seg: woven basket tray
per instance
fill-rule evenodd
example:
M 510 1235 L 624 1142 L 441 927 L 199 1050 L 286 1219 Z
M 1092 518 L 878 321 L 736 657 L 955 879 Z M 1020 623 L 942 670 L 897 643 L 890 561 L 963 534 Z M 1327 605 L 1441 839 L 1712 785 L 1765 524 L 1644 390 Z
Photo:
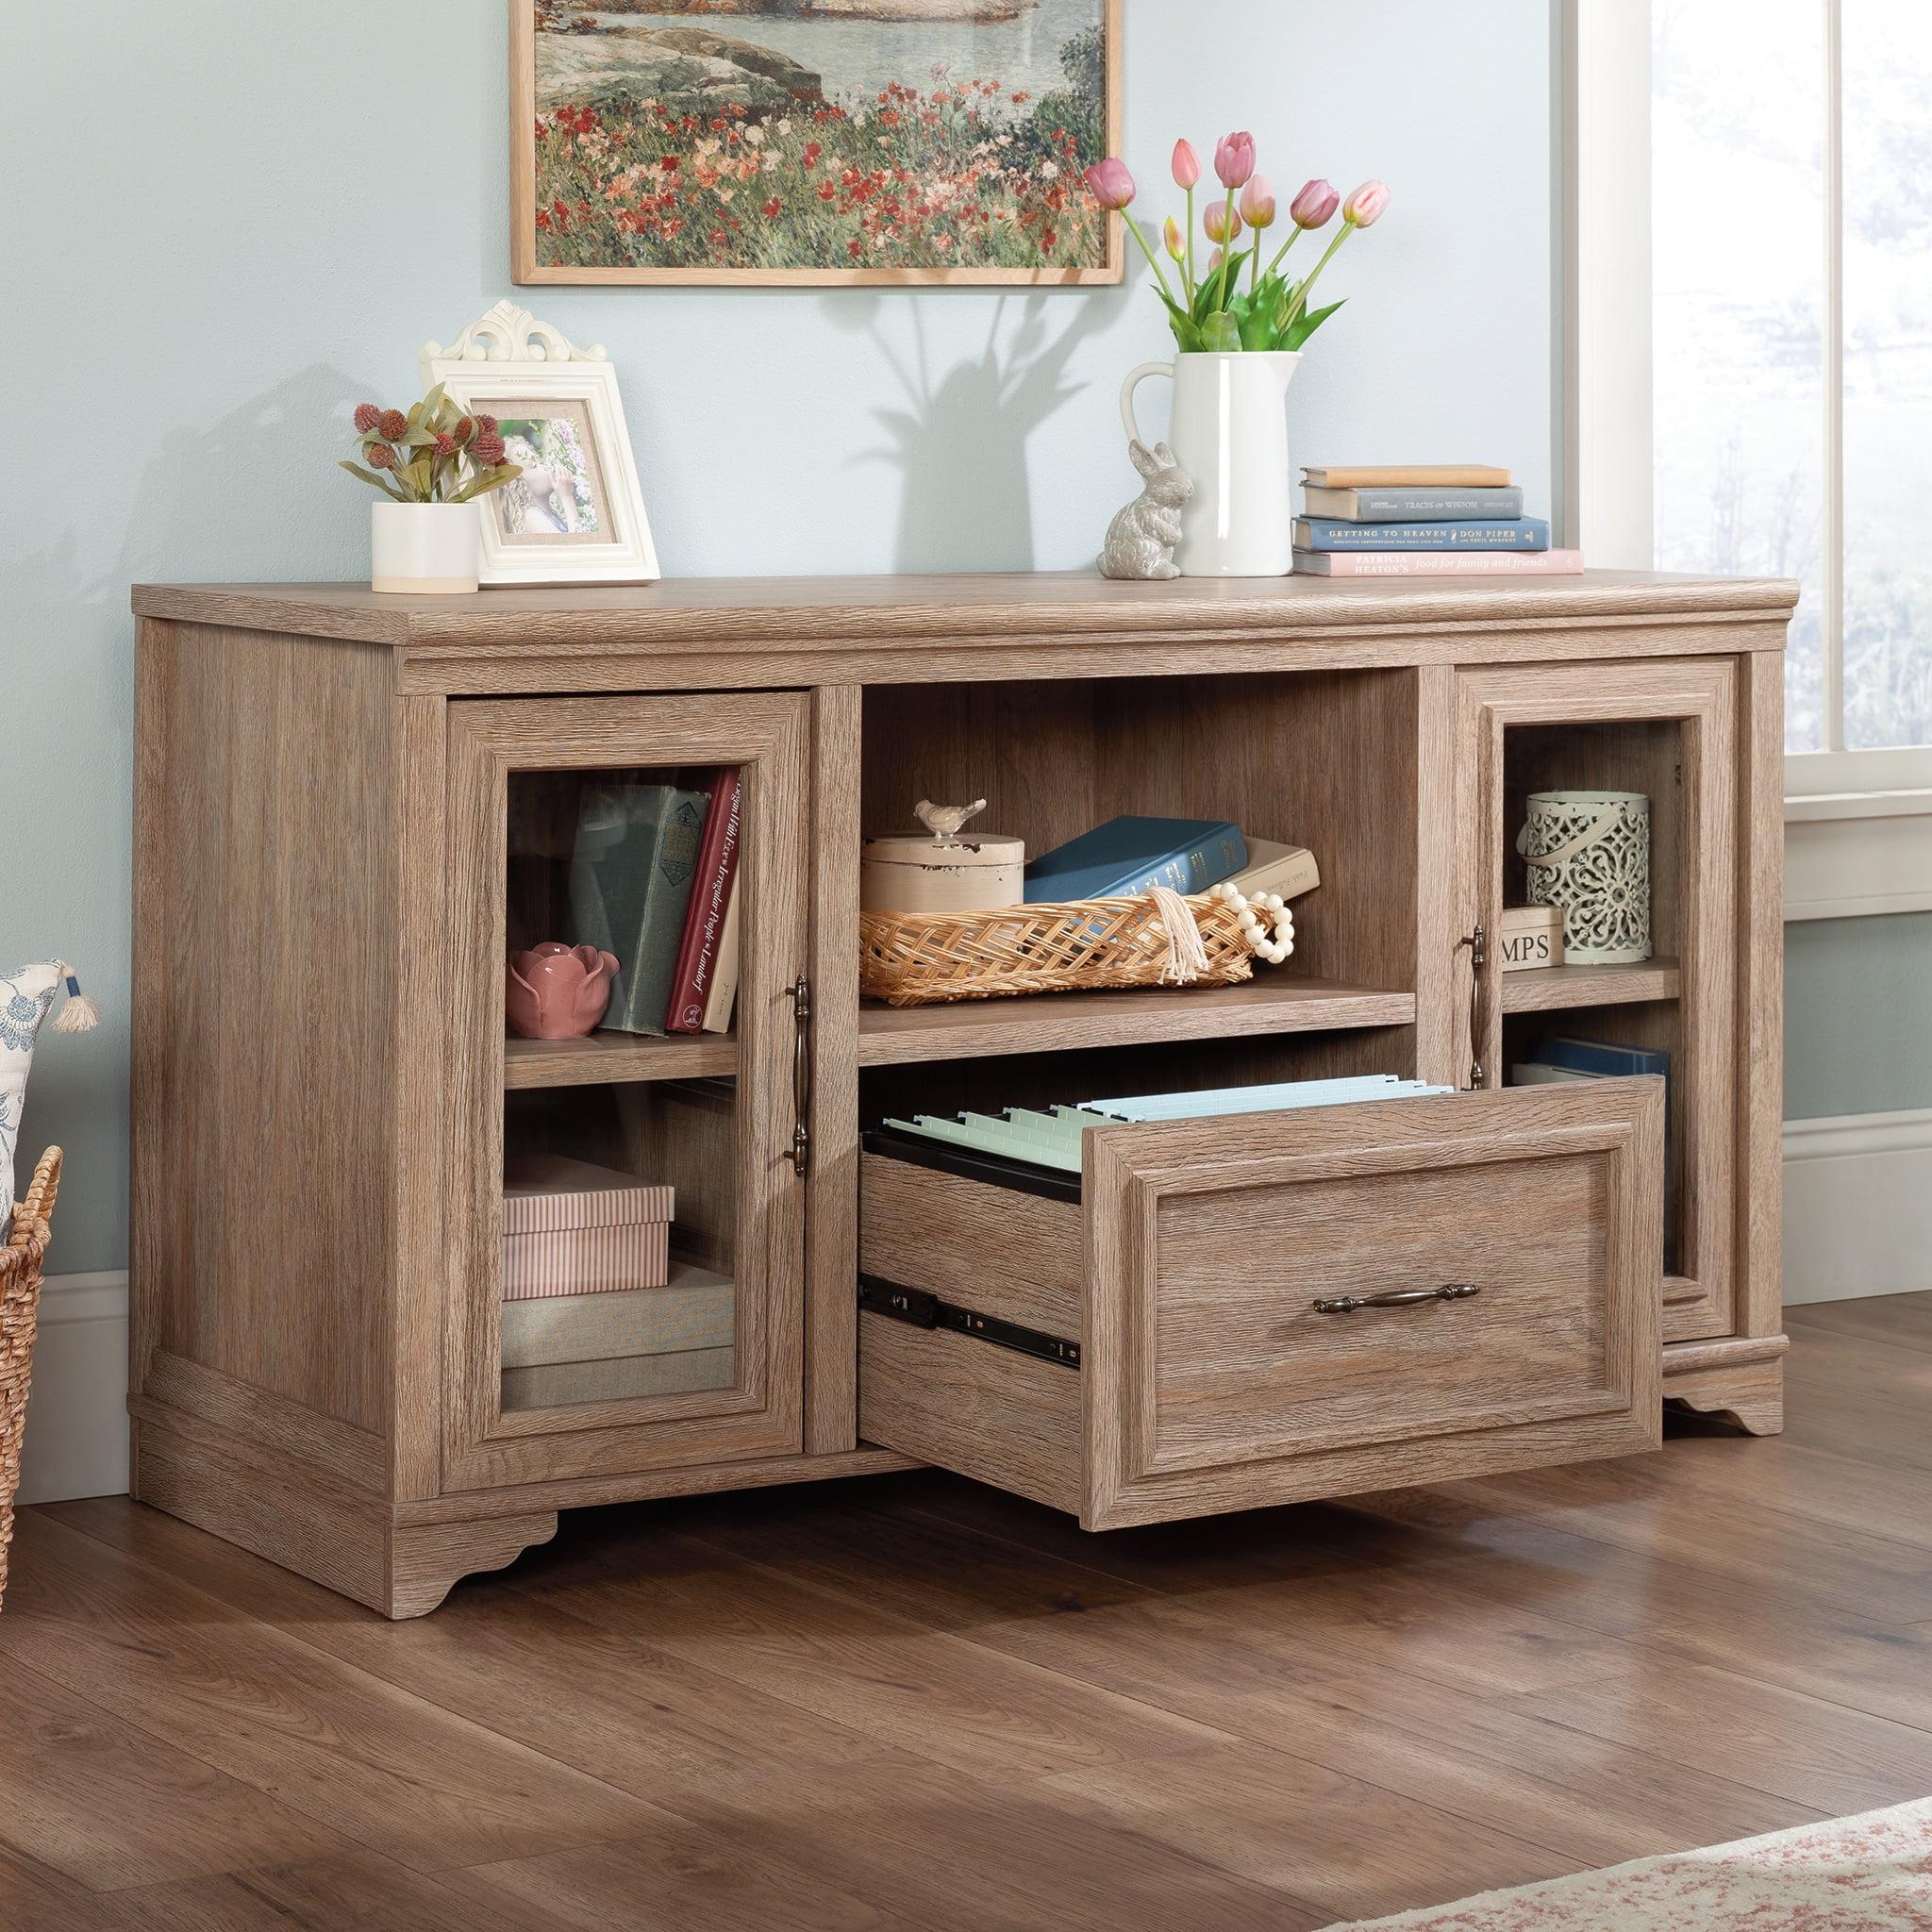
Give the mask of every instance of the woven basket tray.
M 1143 895 L 945 914 L 861 913 L 860 985 L 862 993 L 898 1007 L 1037 992 L 1112 991 L 1174 983 L 1172 939 L 1152 895 Z M 1208 962 L 1188 983 L 1198 986 L 1229 985 L 1252 977 L 1254 955 L 1241 934 L 1237 912 L 1205 894 L 1178 901 L 1194 918 Z
M 50 1233 L 49 1224 L 58 1186 L 62 1151 L 55 1146 L 44 1151 L 27 1190 L 14 1208 L 10 1234 L 0 1253 L 0 1597 L 4 1597 L 13 1521 L 13 1502 L 20 1477 L 20 1459 L 42 1277 L 42 1263 Z

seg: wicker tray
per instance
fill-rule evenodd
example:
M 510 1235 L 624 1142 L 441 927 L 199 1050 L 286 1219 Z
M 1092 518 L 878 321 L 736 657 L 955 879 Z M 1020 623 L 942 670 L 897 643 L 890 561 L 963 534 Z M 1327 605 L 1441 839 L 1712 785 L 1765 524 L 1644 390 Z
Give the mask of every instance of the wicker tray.
M 896 1007 L 1041 992 L 1122 990 L 1183 983 L 1201 986 L 1227 985 L 1251 978 L 1255 960 L 1235 910 L 1213 897 L 1151 894 L 946 914 L 860 913 L 860 986 L 862 993 Z M 1198 952 L 1177 943 L 1169 921 L 1188 915 L 1198 932 Z
M 42 1263 L 50 1234 L 50 1219 L 58 1191 L 62 1155 L 58 1147 L 50 1147 L 42 1154 L 26 1192 L 14 1208 L 10 1234 L 0 1253 L 0 1599 L 4 1599 L 25 1422 L 42 1277 Z

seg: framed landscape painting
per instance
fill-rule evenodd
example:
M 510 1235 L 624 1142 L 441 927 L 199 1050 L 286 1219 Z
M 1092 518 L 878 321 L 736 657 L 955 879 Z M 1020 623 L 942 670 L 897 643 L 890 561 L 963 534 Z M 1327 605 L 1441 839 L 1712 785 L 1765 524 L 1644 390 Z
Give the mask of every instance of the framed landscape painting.
M 1075 284 L 1121 281 L 1124 241 L 1120 217 L 1100 208 L 1084 186 L 1084 169 L 1120 145 L 1121 0 L 511 0 L 513 273 L 520 283 Z

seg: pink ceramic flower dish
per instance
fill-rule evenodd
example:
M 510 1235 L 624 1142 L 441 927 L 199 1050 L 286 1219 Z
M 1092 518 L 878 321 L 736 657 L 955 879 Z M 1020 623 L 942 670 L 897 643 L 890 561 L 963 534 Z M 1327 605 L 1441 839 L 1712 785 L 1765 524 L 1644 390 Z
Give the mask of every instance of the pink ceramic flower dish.
M 509 1028 L 522 1037 L 547 1040 L 572 1039 L 588 1035 L 597 1027 L 607 1009 L 619 962 L 613 955 L 589 946 L 569 947 L 559 942 L 548 942 L 511 956 L 507 969 L 506 1009 Z

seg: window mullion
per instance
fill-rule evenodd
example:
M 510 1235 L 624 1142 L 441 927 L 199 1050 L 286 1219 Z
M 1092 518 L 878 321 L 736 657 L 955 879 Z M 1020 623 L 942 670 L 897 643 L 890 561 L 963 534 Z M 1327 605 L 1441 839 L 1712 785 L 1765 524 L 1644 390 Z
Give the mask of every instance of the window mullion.
M 1822 381 L 1824 461 L 1820 619 L 1824 689 L 1822 729 L 1826 752 L 1845 749 L 1844 682 L 1844 615 L 1843 278 L 1842 0 L 1823 0 L 1825 87 L 1823 175 L 1824 283 Z

